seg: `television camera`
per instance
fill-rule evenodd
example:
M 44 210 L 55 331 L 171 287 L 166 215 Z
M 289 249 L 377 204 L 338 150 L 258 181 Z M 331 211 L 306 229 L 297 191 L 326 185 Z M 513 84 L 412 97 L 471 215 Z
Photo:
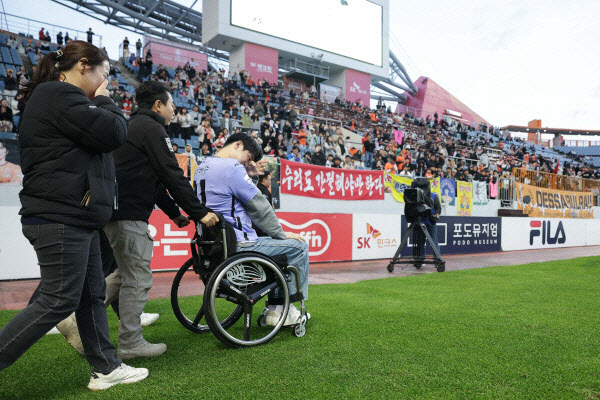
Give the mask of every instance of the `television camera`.
M 402 240 L 394 256 L 390 262 L 387 268 L 389 272 L 393 272 L 396 264 L 412 264 L 418 269 L 424 264 L 434 264 L 439 272 L 445 271 L 445 261 L 442 260 L 441 255 L 434 244 L 432 238 L 422 220 L 427 217 L 432 224 L 436 224 L 438 219 L 432 211 L 434 207 L 433 201 L 431 197 L 430 184 L 428 178 L 416 178 L 411 184 L 410 188 L 405 189 L 404 193 L 405 207 L 405 216 L 409 227 Z M 412 243 L 412 256 L 408 257 L 401 257 L 401 252 L 407 244 L 411 234 L 413 238 Z M 425 239 L 433 251 L 433 257 L 428 259 L 421 251 Z

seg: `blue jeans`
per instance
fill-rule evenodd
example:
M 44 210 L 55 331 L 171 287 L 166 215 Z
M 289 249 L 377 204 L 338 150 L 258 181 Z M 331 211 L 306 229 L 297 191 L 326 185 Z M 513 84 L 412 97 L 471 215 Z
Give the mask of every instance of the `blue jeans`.
M 79 331 L 88 363 L 94 367 L 94 372 L 109 373 L 121 364 L 121 360 L 115 355 L 115 348 L 110 340 L 106 309 L 104 304 L 105 282 L 102 266 L 98 231 L 61 224 L 44 224 L 42 225 L 23 225 L 23 234 L 29 240 L 37 254 L 41 277 L 39 297 L 8 322 L 0 331 L 0 370 L 9 367 L 36 342 L 57 324 L 75 312 Z
M 373 152 L 365 152 L 365 167 L 370 169 L 371 167 L 372 169 L 373 156 Z
M 270 256 L 285 254 L 288 259 L 288 265 L 292 265 L 298 269 L 301 280 L 301 292 L 305 300 L 307 299 L 308 291 L 309 261 L 308 245 L 305 241 L 300 242 L 295 239 L 288 239 L 282 240 L 265 237 L 259 237 L 257 242 L 238 243 L 237 247 L 237 251 L 255 251 Z M 290 295 L 297 293 L 297 288 L 295 275 L 291 272 L 290 276 L 291 280 L 288 285 Z
M 437 249 L 441 256 L 441 254 L 440 249 L 438 241 L 438 236 L 437 225 L 426 225 L 427 230 L 431 237 Z M 425 249 L 424 249 L 426 241 L 426 237 L 419 231 L 420 236 L 421 235 L 422 239 L 420 243 L 420 250 L 419 254 L 423 257 L 425 257 Z M 433 250 L 432 253 L 433 255 Z

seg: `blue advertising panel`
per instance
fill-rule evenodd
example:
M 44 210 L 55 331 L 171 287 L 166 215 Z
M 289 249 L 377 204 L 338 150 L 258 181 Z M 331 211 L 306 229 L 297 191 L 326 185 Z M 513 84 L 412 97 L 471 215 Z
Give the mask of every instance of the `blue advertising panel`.
M 438 234 L 438 240 L 442 256 L 446 254 L 469 254 L 474 253 L 497 252 L 501 251 L 501 218 L 497 217 L 441 217 L 437 224 Z M 411 237 L 402 252 L 402 256 L 412 256 L 412 245 L 413 241 Z M 408 226 L 404 215 L 401 221 L 401 231 L 403 235 L 407 232 Z M 427 255 L 432 255 L 432 251 L 426 243 L 426 251 Z

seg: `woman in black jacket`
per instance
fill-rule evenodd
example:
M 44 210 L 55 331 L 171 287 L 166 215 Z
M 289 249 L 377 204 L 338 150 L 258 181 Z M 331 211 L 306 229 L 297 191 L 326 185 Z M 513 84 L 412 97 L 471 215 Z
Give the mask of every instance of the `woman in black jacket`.
M 0 370 L 8 367 L 49 330 L 75 311 L 78 326 L 86 357 L 93 370 L 88 388 L 95 390 L 105 389 L 116 384 L 135 382 L 148 376 L 148 369 L 127 367 L 115 354 L 115 349 L 110 340 L 104 299 L 105 283 L 102 267 L 98 232 L 111 218 L 113 206 L 117 201 L 115 194 L 115 170 L 111 152 L 119 147 L 126 139 L 127 123 L 121 111 L 110 98 L 107 90 L 109 69 L 108 59 L 104 52 L 91 44 L 81 41 L 74 41 L 61 50 L 49 53 L 39 63 L 36 73 L 23 91 L 27 103 L 23 115 L 22 132 L 19 138 L 21 150 L 21 165 L 24 176 L 22 189 L 20 193 L 23 233 L 33 246 L 39 260 L 41 280 L 39 297 L 13 318 L 0 332 Z

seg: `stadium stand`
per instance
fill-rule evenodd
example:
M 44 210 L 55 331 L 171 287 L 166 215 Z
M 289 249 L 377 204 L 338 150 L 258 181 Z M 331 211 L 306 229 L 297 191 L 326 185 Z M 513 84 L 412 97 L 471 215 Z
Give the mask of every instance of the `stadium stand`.
M 240 76 L 228 76 L 224 70 L 195 71 L 188 63 L 175 69 L 153 64 L 132 54 L 112 64 L 109 88 L 113 99 L 127 115 L 136 111 L 135 88 L 136 84 L 121 73 L 121 67 L 128 71 L 126 75 L 138 81 L 155 80 L 167 83 L 172 89 L 172 95 L 177 110 L 170 129 L 173 140 L 183 150 L 188 143 L 197 157 L 215 152 L 226 136 L 238 130 L 254 135 L 267 155 L 287 158 L 294 146 L 298 146 L 303 162 L 318 162 L 319 158 L 314 156 L 318 144 L 322 149 L 327 166 L 333 166 L 337 157 L 342 168 L 379 169 L 398 174 L 407 163 L 411 176 L 451 177 L 457 179 L 494 181 L 502 177 L 511 177 L 515 168 L 600 179 L 600 146 L 571 148 L 561 147 L 549 148 L 502 135 L 498 128 L 484 127 L 475 128 L 459 121 L 431 116 L 416 119 L 409 113 L 397 114 L 381 105 L 375 109 L 341 100 L 330 103 L 319 101 L 317 93 L 296 93 L 284 91 L 281 83 L 273 85 L 261 81 L 256 82 L 245 72 Z M 8 33 L 1 33 L 0 38 L 0 76 L 4 77 L 8 68 L 15 70 L 21 65 L 35 65 L 38 52 L 42 55 L 59 48 L 58 44 L 46 43 L 49 49 L 42 49 L 42 43 L 32 38 L 20 37 L 18 50 L 7 47 Z M 373 145 L 373 160 L 370 165 L 365 155 L 367 134 L 371 134 Z M 402 130 L 404 137 L 401 144 L 394 140 L 394 130 Z M 211 127 L 207 135 L 201 126 L 204 119 L 209 119 Z M 27 55 L 28 63 L 23 63 L 19 52 Z M 184 107 L 190 117 L 182 116 Z M 225 123 L 225 111 L 231 118 Z

